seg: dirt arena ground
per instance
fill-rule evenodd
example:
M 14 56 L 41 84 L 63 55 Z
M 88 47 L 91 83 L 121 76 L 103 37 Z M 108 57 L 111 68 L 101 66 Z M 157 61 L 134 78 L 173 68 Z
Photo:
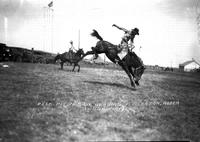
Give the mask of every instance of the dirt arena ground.
M 93 141 L 148 140 L 189 140 L 195 142 L 200 140 L 200 74 L 167 72 L 145 71 L 139 86 L 136 91 L 130 87 L 129 79 L 123 71 L 94 68 L 82 68 L 79 73 L 68 72 L 69 67 L 65 66 L 64 70 L 60 70 L 58 65 L 35 64 L 19 63 L 5 63 L 10 66 L 7 68 L 0 67 L 0 142 L 56 142 Z

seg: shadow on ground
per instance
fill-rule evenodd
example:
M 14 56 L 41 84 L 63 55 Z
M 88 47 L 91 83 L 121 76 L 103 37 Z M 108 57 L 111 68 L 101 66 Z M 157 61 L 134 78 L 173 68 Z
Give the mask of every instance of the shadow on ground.
M 127 86 L 123 84 L 110 82 L 106 82 L 92 81 L 84 81 L 84 82 L 92 84 L 106 85 L 110 86 L 117 87 L 125 89 L 128 89 L 134 91 L 137 90 L 132 87 Z

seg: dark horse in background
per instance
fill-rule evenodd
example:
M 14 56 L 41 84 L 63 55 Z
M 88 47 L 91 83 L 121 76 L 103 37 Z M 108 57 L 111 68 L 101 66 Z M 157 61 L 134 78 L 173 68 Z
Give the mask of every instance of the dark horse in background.
M 118 46 L 111 43 L 103 40 L 103 39 L 98 33 L 96 30 L 92 30 L 94 31 L 90 34 L 100 40 L 96 44 L 96 46 L 91 48 L 92 50 L 93 51 L 88 51 L 84 56 L 90 55 L 91 54 L 95 54 L 96 58 L 98 57 L 98 54 L 105 53 L 108 58 L 114 63 L 116 63 L 115 59 L 119 60 L 118 64 L 119 64 L 126 73 L 128 76 L 130 80 L 131 84 L 131 86 L 135 88 L 135 82 L 137 86 L 138 84 L 139 86 L 139 80 L 140 80 L 143 73 L 145 69 L 145 68 L 141 60 L 134 52 L 130 52 L 130 50 L 127 55 L 121 60 L 118 55 L 119 51 L 120 53 L 122 49 Z
M 58 60 L 60 60 L 61 69 L 63 69 L 63 66 L 65 62 L 69 62 L 70 64 L 74 64 L 72 71 L 74 71 L 75 67 L 78 66 L 78 73 L 80 70 L 80 65 L 78 64 L 80 60 L 81 61 L 83 58 L 84 53 L 83 49 L 79 49 L 76 53 L 74 52 L 67 52 L 60 54 L 57 55 L 54 60 L 56 62 Z

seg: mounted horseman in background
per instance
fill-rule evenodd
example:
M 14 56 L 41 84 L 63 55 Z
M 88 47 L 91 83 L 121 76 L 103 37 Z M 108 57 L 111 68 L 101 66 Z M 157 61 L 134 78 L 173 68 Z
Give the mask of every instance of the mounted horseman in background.
M 70 47 L 68 52 L 65 52 L 61 54 L 57 54 L 57 55 L 54 60 L 55 63 L 58 60 L 60 60 L 61 69 L 63 69 L 63 66 L 65 62 L 71 63 L 70 64 L 70 65 L 74 64 L 74 66 L 72 70 L 73 72 L 76 66 L 78 66 L 78 73 L 80 70 L 80 65 L 78 63 L 82 60 L 84 56 L 84 52 L 82 48 L 81 50 L 80 47 L 77 51 L 73 45 L 73 41 L 70 41 L 71 47 Z
M 65 62 L 69 62 L 71 65 L 74 64 L 74 66 L 72 70 L 73 72 L 76 66 L 78 66 L 78 73 L 80 70 L 80 65 L 78 63 L 82 60 L 84 56 L 84 52 L 83 49 L 79 49 L 77 52 L 72 54 L 68 52 L 65 52 L 61 54 L 56 54 L 58 55 L 54 58 L 54 62 L 57 62 L 55 61 L 60 60 L 61 69 L 63 69 L 63 66 Z

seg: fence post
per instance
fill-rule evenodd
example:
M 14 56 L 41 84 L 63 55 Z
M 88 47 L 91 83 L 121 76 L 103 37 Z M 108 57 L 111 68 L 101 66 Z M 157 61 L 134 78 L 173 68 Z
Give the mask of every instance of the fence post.
M 33 58 L 34 52 L 34 48 L 32 48 L 31 51 L 31 63 L 33 63 Z

